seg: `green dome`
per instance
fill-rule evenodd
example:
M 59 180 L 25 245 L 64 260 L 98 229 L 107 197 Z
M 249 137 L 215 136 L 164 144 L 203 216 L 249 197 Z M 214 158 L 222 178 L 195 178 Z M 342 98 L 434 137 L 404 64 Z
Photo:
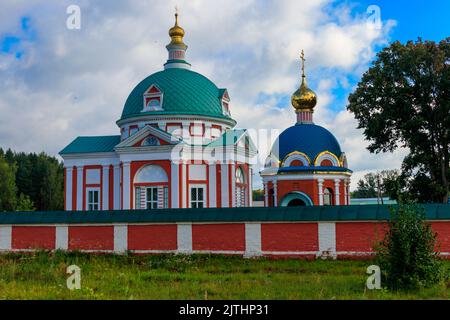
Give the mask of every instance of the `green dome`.
M 233 120 L 228 116 L 224 115 L 222 111 L 221 96 L 225 90 L 218 89 L 216 85 L 201 74 L 186 69 L 178 68 L 168 68 L 168 69 L 152 74 L 138 84 L 133 90 L 127 99 L 122 113 L 121 120 L 123 119 L 147 115 L 200 115 Z M 163 102 L 162 106 L 163 110 L 157 111 L 142 112 L 143 108 L 143 95 L 148 90 L 151 85 L 156 85 L 163 93 Z

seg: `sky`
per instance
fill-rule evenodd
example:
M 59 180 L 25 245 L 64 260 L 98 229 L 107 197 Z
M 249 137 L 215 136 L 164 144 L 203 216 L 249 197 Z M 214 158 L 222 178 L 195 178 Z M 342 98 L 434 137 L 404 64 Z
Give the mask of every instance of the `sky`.
M 120 134 L 116 125 L 128 94 L 145 77 L 162 69 L 167 57 L 165 46 L 169 41 L 168 30 L 172 25 L 175 5 L 180 9 L 180 25 L 186 30 L 187 58 L 195 70 L 205 75 L 220 87 L 227 87 L 231 98 L 231 111 L 240 128 L 282 130 L 295 123 L 295 115 L 290 103 L 290 96 L 300 84 L 299 51 L 305 49 L 308 84 L 318 95 L 318 103 L 314 115 L 315 123 L 327 128 L 337 137 L 353 171 L 352 188 L 365 173 L 379 170 L 399 168 L 407 150 L 398 150 L 392 153 L 370 154 L 366 149 L 367 144 L 352 114 L 346 110 L 347 99 L 379 51 L 393 41 L 424 39 L 438 41 L 450 35 L 450 1 L 443 0 L 427 1 L 383 0 L 361 1 L 305 0 L 106 0 L 2 0 L 0 4 L 0 146 L 18 151 L 46 152 L 54 156 L 77 136 Z M 77 4 L 81 10 L 81 29 L 67 29 L 67 8 Z M 267 155 L 270 144 L 256 141 L 262 158 Z M 369 9 L 372 4 L 379 7 L 380 20 L 375 19 L 375 11 Z

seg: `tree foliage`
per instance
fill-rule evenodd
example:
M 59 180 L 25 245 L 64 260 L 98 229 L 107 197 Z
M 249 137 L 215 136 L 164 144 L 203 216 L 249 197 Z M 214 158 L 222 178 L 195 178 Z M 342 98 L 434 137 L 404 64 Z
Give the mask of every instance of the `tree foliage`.
M 12 190 L 7 198 L 14 203 L 8 206 L 0 207 L 0 210 L 7 210 L 28 211 L 36 209 L 39 210 L 62 210 L 64 205 L 63 186 L 64 180 L 62 164 L 55 158 L 47 155 L 43 153 L 39 154 L 32 153 L 28 154 L 24 153 L 15 153 L 9 149 L 5 152 L 0 148 L 0 158 L 4 160 L 4 165 L 8 167 L 11 172 L 13 188 L 11 185 L 8 190 Z M 8 170 L 3 169 L 4 173 Z
M 398 181 L 400 187 L 408 191 L 413 199 L 423 202 L 446 202 L 449 192 L 450 164 L 450 37 L 438 43 L 431 41 L 409 41 L 404 45 L 397 41 L 381 51 L 373 65 L 363 76 L 356 89 L 349 97 L 348 110 L 352 111 L 359 123 L 358 128 L 363 128 L 365 137 L 370 143 L 368 149 L 372 152 L 391 152 L 401 147 L 408 147 L 410 154 L 403 160 L 401 177 Z
M 15 167 L 10 165 L 5 159 L 4 157 L 0 155 L 0 211 L 11 211 L 15 210 L 17 201 L 17 194 L 16 196 L 17 189 L 15 183 Z
M 435 251 L 436 243 L 436 235 L 432 230 L 430 223 L 425 221 L 425 214 L 422 206 L 408 204 L 410 205 L 400 205 L 396 210 L 391 208 L 391 220 L 389 223 L 389 228 L 382 242 L 376 246 L 377 258 L 385 282 L 389 288 L 397 290 L 400 289 L 412 289 L 430 286 L 442 280 L 444 276 L 442 265 L 437 256 L 439 254 Z

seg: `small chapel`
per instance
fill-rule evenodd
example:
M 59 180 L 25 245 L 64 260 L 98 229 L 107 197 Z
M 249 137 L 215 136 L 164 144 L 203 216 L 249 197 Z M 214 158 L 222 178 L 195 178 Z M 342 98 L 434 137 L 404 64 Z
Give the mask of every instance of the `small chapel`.
M 348 167 L 346 155 L 342 150 L 337 140 L 332 133 L 323 127 L 315 124 L 313 120 L 313 115 L 317 102 L 317 94 L 308 87 L 305 74 L 305 59 L 303 50 L 301 56 L 302 64 L 302 78 L 300 86 L 291 97 L 291 102 L 296 114 L 296 123 L 282 132 L 275 141 L 265 163 L 265 167 L 260 173 L 263 181 L 264 191 L 264 205 L 270 207 L 284 206 L 341 205 L 348 205 L 350 201 L 349 185 L 352 172 Z

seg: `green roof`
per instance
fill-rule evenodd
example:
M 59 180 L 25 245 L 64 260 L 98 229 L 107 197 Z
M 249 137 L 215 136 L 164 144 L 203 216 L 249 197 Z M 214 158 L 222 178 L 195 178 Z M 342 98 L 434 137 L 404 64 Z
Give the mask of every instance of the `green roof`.
M 67 146 L 59 153 L 60 155 L 82 153 L 86 153 L 109 152 L 113 152 L 116 145 L 120 143 L 121 138 L 119 134 L 114 136 L 98 136 L 78 137 Z
M 186 69 L 178 68 L 170 68 L 151 75 L 138 84 L 133 90 L 126 101 L 122 114 L 121 119 L 146 115 L 165 115 L 169 114 L 174 115 L 180 114 L 195 115 L 200 115 L 233 120 L 223 114 L 221 101 L 219 97 L 220 92 L 215 84 L 201 74 Z M 156 85 L 163 93 L 163 111 L 158 111 L 142 112 L 143 106 L 143 95 L 148 90 L 151 85 Z
M 234 129 L 232 130 L 228 130 L 220 137 L 208 144 L 209 147 L 214 147 L 225 146 L 234 145 L 239 139 L 246 131 L 246 129 Z
M 89 211 L 85 212 L 75 211 L 29 212 L 0 212 L 0 225 L 23 224 L 61 224 L 124 223 L 153 223 L 176 222 L 274 222 L 290 221 L 291 222 L 314 221 L 386 221 L 390 219 L 390 207 L 397 208 L 397 206 L 359 205 L 353 206 L 316 206 L 294 207 L 278 207 L 274 208 L 262 207 L 240 208 L 170 209 L 102 211 Z M 423 205 L 428 220 L 450 220 L 450 205 L 440 204 Z

